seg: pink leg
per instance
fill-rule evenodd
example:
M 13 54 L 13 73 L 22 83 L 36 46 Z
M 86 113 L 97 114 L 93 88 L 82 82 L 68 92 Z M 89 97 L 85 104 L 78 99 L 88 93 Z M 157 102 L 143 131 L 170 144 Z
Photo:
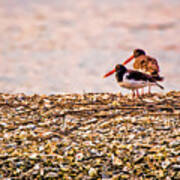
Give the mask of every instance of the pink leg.
M 141 92 L 141 96 L 145 95 L 144 94 L 144 88 L 142 88 Z
M 152 86 L 148 85 L 148 94 L 151 95 L 151 87 Z
M 140 97 L 138 89 L 137 88 L 136 93 L 137 97 L 139 98 Z
M 133 89 L 132 91 L 132 96 L 133 100 L 135 96 L 135 91 Z

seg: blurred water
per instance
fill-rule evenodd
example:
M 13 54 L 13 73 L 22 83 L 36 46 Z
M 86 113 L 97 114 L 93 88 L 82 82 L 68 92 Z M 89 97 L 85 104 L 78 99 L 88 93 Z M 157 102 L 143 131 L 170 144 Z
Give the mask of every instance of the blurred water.
M 78 0 L 69 0 L 65 1 L 61 0 L 30 0 L 7 0 L 5 1 L 0 1 L 0 20 L 1 24 L 0 29 L 0 60 L 1 64 L 0 69 L 0 86 L 1 92 L 24 92 L 28 94 L 37 93 L 46 93 L 93 92 L 115 92 L 122 91 L 116 83 L 114 76 L 106 79 L 101 78 L 103 74 L 112 69 L 115 64 L 120 63 L 129 56 L 134 48 L 144 48 L 149 54 L 158 59 L 161 69 L 161 73 L 165 78 L 164 84 L 166 91 L 173 90 L 180 90 L 180 38 L 179 34 L 180 30 L 180 0 L 170 0 L 166 1 L 160 0 L 137 0 L 133 1 L 127 0 Z M 154 88 L 155 92 L 159 90 Z

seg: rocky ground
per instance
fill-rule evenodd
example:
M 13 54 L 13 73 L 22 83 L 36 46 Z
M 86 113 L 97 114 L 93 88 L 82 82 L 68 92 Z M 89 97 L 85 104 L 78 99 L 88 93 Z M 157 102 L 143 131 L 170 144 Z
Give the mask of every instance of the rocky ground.
M 154 94 L 151 96 L 146 96 L 141 99 L 133 100 L 129 97 L 120 94 L 102 93 L 74 94 L 41 96 L 39 95 L 27 96 L 23 94 L 0 94 L 0 178 L 10 177 L 14 179 L 28 179 L 43 178 L 78 179 L 141 179 L 180 179 L 180 92 L 170 92 L 166 94 Z

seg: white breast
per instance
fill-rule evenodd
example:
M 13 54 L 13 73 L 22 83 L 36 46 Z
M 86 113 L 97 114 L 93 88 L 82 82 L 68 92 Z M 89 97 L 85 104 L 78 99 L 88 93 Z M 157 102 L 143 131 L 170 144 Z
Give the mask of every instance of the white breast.
M 119 82 L 119 85 L 124 88 L 131 89 L 133 90 L 136 89 L 142 88 L 147 86 L 151 84 L 149 82 L 136 80 L 130 79 L 132 80 L 127 79 L 127 75 L 129 74 L 125 74 L 122 82 Z

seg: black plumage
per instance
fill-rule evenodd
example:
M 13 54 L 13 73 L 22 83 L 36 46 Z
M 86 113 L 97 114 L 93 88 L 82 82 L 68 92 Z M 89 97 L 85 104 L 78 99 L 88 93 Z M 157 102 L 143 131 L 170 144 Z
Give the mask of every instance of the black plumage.
M 149 85 L 155 85 L 161 88 L 162 89 L 164 89 L 161 85 L 157 83 L 155 78 L 152 78 L 154 77 L 145 73 L 139 72 L 140 71 L 129 70 L 124 66 L 120 64 L 117 64 L 115 68 L 116 75 L 116 79 L 120 86 L 125 88 L 134 90 L 137 89 L 145 87 Z

